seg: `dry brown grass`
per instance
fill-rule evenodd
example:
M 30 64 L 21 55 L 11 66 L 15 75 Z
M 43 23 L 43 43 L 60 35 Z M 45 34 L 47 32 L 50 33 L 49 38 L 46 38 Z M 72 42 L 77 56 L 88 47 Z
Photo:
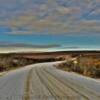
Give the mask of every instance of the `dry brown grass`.
M 66 71 L 71 71 L 79 73 L 83 75 L 96 78 L 100 78 L 100 59 L 99 58 L 87 57 L 79 57 L 77 60 L 77 64 L 74 63 L 74 61 L 68 61 L 70 62 L 67 61 L 63 63 L 59 64 L 58 68 L 63 70 Z

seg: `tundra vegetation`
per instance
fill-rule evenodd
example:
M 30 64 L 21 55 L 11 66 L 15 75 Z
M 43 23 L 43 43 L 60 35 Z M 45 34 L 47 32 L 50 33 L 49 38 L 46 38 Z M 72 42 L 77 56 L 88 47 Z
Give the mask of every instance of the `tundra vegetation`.
M 23 67 L 27 65 L 38 63 L 46 62 L 59 61 L 63 59 L 60 57 L 55 56 L 55 58 L 53 54 L 53 56 L 45 55 L 47 56 L 39 54 L 38 55 L 36 54 L 0 54 L 0 72 L 7 71 L 18 68 Z
M 61 61 L 65 61 L 56 66 L 58 68 L 65 71 L 76 72 L 83 75 L 96 78 L 100 78 L 100 52 L 78 52 L 74 51 L 76 52 L 59 52 L 43 53 L 16 53 L 0 54 L 0 72 L 7 71 L 18 68 L 23 67 L 27 65 L 38 63 L 45 62 Z
M 78 55 L 80 56 L 76 56 L 73 60 L 73 57 L 72 60 L 68 61 L 67 59 L 66 61 L 62 63 L 57 66 L 58 68 L 63 70 L 66 71 L 72 72 L 76 72 L 83 75 L 95 78 L 100 78 L 100 58 L 98 54 L 98 56 L 96 55 L 91 56 L 93 55 L 85 55 L 87 56 L 83 55 Z

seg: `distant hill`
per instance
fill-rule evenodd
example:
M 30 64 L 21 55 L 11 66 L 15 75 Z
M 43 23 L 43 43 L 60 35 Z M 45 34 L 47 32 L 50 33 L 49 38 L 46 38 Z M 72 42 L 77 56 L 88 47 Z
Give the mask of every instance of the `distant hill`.
M 0 44 L 0 48 L 5 47 L 19 47 L 32 48 L 50 48 L 59 47 L 61 46 L 56 44 L 44 45 L 35 45 L 31 44 L 19 43 L 9 43 L 3 42 L 5 43 L 1 42 Z

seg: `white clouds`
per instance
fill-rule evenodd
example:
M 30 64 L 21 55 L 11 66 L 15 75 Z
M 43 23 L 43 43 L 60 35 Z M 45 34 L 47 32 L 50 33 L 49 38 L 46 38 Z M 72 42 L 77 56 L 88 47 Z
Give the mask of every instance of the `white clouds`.
M 81 31 L 87 32 L 87 31 L 91 33 L 92 32 L 100 32 L 100 23 L 97 19 L 99 18 L 95 17 L 94 18 L 94 19 L 90 16 L 92 15 L 99 15 L 99 10 L 100 8 L 98 6 L 93 10 L 95 6 L 95 4 L 99 4 L 99 0 L 96 0 L 96 2 L 92 2 L 91 0 L 83 0 L 85 1 L 79 0 L 70 0 L 72 1 L 63 0 L 62 2 L 66 1 L 65 3 L 67 4 L 68 2 L 68 6 L 63 6 L 63 5 L 56 0 L 48 0 L 50 1 L 45 0 L 39 1 L 41 0 L 30 1 L 32 0 L 2 0 L 4 1 L 0 1 L 0 8 L 3 8 L 1 9 L 0 10 L 1 14 L 0 15 L 0 26 L 2 26 L 9 27 L 12 31 L 13 32 L 17 34 L 29 34 L 33 32 L 34 31 L 39 32 L 58 33 L 77 32 L 83 32 Z M 86 15 L 87 17 L 89 14 L 89 18 L 91 18 L 93 19 L 86 19 Z M 43 2 L 44 1 L 46 2 Z

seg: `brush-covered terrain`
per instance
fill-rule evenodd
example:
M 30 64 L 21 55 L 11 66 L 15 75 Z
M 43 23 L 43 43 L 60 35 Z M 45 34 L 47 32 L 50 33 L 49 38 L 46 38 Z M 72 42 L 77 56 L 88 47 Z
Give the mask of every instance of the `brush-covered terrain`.
M 18 68 L 23 67 L 27 65 L 38 63 L 47 62 L 64 61 L 64 62 L 58 65 L 57 68 L 61 70 L 67 71 L 76 72 L 83 75 L 96 78 L 100 78 L 100 52 L 94 51 L 90 52 L 92 51 L 64 51 L 60 52 L 50 52 L 34 53 L 14 53 L 0 54 L 0 72 L 7 71 Z
M 6 54 L 0 54 L 0 72 L 6 71 L 18 68 L 23 67 L 27 65 L 38 63 L 47 62 L 59 61 L 63 60 L 63 57 L 58 54 L 50 53 L 10 53 Z
M 83 75 L 96 78 L 100 78 L 100 54 L 78 54 L 80 55 L 76 55 L 76 56 L 71 58 L 68 62 L 68 60 L 65 60 L 65 62 L 58 65 L 60 66 L 57 66 L 58 68 L 63 70 L 66 71 L 76 72 Z

